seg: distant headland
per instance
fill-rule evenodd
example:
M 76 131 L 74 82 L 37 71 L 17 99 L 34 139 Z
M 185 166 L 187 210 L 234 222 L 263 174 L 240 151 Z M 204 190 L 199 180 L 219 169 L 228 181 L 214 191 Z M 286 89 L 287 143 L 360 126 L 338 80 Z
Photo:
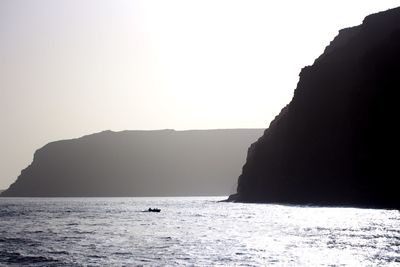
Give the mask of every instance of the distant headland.
M 398 191 L 398 156 L 396 148 L 398 137 L 396 124 L 399 120 L 400 58 L 400 7 L 367 16 L 361 25 L 339 31 L 339 35 L 334 39 L 312 66 L 301 69 L 300 78 L 292 100 L 271 123 L 263 136 L 249 148 L 246 162 L 238 181 L 237 193 L 230 196 L 229 200 L 243 202 L 276 203 L 371 207 L 400 209 L 400 195 Z
M 90 135 L 75 139 L 52 142 L 46 145 L 35 152 L 33 161 L 30 166 L 23 170 L 17 180 L 8 189 L 1 193 L 1 197 L 114 197 L 137 196 L 179 196 L 228 195 L 234 192 L 236 185 L 236 178 L 240 173 L 240 168 L 244 164 L 247 147 L 263 134 L 263 129 L 223 129 L 221 130 L 199 130 L 183 131 L 167 130 L 145 131 L 127 131 L 117 132 L 107 131 Z

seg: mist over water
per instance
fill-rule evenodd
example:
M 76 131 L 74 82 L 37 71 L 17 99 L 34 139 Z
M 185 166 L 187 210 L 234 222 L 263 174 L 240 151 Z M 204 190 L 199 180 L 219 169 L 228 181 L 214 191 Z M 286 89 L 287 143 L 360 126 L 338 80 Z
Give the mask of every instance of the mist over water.
M 333 266 L 345 265 L 360 266 L 395 265 L 400 263 L 400 215 L 399 211 L 346 208 L 330 208 L 300 207 L 260 204 L 218 203 L 223 197 L 209 197 L 203 198 L 193 197 L 191 198 L 55 198 L 0 198 L 0 266 L 133 266 L 137 265 L 152 266 L 172 265 L 221 266 L 268 266 L 272 265 L 287 266 Z M 162 209 L 160 213 L 141 212 L 150 207 Z

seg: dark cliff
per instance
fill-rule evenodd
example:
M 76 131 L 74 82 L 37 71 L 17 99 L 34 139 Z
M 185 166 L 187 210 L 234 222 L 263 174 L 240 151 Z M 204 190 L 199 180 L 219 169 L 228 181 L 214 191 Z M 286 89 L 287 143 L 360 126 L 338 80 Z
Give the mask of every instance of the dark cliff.
M 245 160 L 247 147 L 262 135 L 263 129 L 233 129 L 231 130 L 211 130 L 177 131 L 171 130 L 145 131 L 103 132 L 76 139 L 53 142 L 36 151 L 32 164 L 22 171 L 16 182 L 0 195 L 4 197 L 19 196 L 67 197 L 82 196 L 180 196 L 203 195 L 226 195 L 233 192 L 236 185 L 236 179 Z
M 230 196 L 231 201 L 300 204 L 359 206 L 369 207 L 400 208 L 400 195 L 397 189 L 397 149 L 398 95 L 400 88 L 400 7 L 366 17 L 361 25 L 339 31 L 338 35 L 313 64 L 302 69 L 299 81 L 292 100 L 271 123 L 260 139 L 250 146 L 246 162 L 238 181 L 237 194 Z

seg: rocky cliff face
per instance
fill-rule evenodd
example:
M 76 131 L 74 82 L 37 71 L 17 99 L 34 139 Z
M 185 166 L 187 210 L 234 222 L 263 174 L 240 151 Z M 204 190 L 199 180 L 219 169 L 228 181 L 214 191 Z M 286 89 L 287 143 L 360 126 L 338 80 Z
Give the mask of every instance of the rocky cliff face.
M 210 130 L 188 131 L 163 130 L 157 131 L 134 131 L 114 132 L 108 131 L 76 139 L 53 142 L 36 151 L 32 164 L 22 171 L 16 182 L 0 195 L 5 197 L 16 196 L 49 196 L 53 197 L 64 196 L 68 197 L 81 196 L 180 196 L 203 195 L 227 195 L 233 192 L 236 185 L 236 179 L 245 160 L 247 146 L 262 135 L 263 129 L 236 129 L 234 130 Z
M 397 189 L 397 129 L 399 114 L 398 106 L 400 85 L 400 7 L 366 17 L 361 25 L 342 30 L 313 65 L 303 68 L 291 103 L 285 107 L 258 141 L 249 147 L 247 159 L 238 182 L 237 194 L 230 196 L 231 201 L 328 205 L 338 205 L 395 208 L 400 208 L 400 195 Z

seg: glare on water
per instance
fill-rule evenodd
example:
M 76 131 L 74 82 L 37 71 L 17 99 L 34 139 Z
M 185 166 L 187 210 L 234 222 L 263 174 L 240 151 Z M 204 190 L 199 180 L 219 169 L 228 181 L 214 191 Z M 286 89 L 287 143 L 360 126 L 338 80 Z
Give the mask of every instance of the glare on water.
M 304 207 L 258 204 L 223 203 L 217 201 L 224 198 L 208 198 L 106 198 L 22 199 L 0 199 L 0 265 L 19 266 L 24 264 L 34 266 L 113 266 L 134 265 L 157 266 L 163 265 L 230 266 L 337 266 L 346 265 L 353 266 L 400 265 L 400 215 L 399 211 L 346 208 L 330 208 Z M 160 213 L 142 212 L 150 208 L 162 208 Z

